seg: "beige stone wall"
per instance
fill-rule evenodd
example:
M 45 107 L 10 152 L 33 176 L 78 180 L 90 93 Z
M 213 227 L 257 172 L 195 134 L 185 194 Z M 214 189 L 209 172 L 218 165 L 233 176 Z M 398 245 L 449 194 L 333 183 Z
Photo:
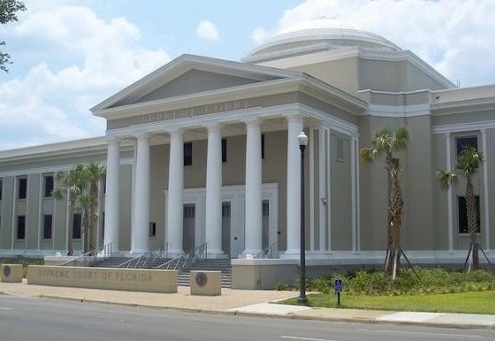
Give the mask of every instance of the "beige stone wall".
M 190 276 L 190 295 L 213 296 L 217 296 L 221 295 L 221 271 L 191 271 Z
M 30 265 L 28 268 L 27 280 L 29 284 L 46 285 L 103 289 L 136 291 L 149 292 L 172 293 L 177 292 L 177 271 L 173 270 L 128 269 L 102 268 L 73 267 L 65 266 L 44 266 Z
M 293 285 L 296 277 L 297 279 L 299 266 L 292 261 L 262 259 L 257 260 L 232 260 L 232 289 L 257 290 L 270 290 L 275 289 L 278 283 Z
M 2 264 L 1 267 L 1 282 L 8 283 L 21 283 L 23 278 L 23 268 L 22 264 Z

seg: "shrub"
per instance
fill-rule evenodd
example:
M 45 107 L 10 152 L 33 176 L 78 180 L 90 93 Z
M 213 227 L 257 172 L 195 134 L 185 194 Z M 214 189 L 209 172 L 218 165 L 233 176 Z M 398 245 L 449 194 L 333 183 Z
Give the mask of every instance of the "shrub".
M 469 273 L 449 270 L 442 268 L 422 268 L 417 267 L 403 269 L 398 277 L 394 280 L 387 276 L 385 276 L 381 270 L 358 270 L 347 275 L 340 273 L 335 273 L 307 280 L 307 286 L 308 290 L 330 293 L 334 291 L 334 282 L 336 278 L 344 279 L 344 291 L 350 294 L 363 295 L 392 295 L 415 294 L 451 293 L 455 292 L 489 290 L 495 288 L 495 278 L 493 274 L 484 270 L 479 270 Z

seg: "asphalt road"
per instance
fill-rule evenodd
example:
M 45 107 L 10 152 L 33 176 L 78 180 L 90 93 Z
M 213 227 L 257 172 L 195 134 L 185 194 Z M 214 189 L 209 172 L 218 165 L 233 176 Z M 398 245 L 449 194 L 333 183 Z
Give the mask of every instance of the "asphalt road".
M 128 341 L 170 340 L 177 341 L 185 340 L 246 341 L 258 340 L 297 341 L 333 341 L 356 340 L 376 341 L 397 340 L 405 341 L 434 340 L 495 340 L 495 331 L 487 330 L 454 329 L 385 324 L 338 323 L 318 321 L 240 316 L 160 310 L 101 304 L 80 303 L 71 301 L 31 298 L 15 296 L 0 295 L 0 341 L 44 341 L 48 340 L 89 341 L 93 340 L 104 341 L 109 340 Z

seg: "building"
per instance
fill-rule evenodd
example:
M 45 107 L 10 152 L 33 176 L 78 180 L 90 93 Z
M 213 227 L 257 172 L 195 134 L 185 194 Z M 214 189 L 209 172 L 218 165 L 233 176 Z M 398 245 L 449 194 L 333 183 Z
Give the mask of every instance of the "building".
M 303 30 L 279 35 L 253 51 L 240 62 L 190 55 L 181 56 L 92 108 L 93 114 L 107 120 L 106 137 L 11 150 L 0 152 L 1 254 L 47 255 L 65 251 L 68 221 L 66 201 L 53 199 L 49 195 L 55 172 L 71 168 L 76 163 L 94 160 L 107 164 L 107 178 L 98 230 L 99 246 L 112 243 L 114 252 L 131 256 L 167 246 L 169 256 L 179 255 L 207 242 L 209 258 L 231 258 L 234 265 L 264 265 L 268 272 L 288 266 L 292 271 L 299 261 L 301 202 L 301 157 L 297 137 L 303 129 L 309 138 L 305 161 L 305 193 L 307 265 L 310 270 L 332 266 L 378 264 L 383 262 L 386 244 L 386 201 L 387 179 L 382 163 L 366 164 L 359 161 L 359 149 L 369 145 L 372 134 L 380 128 L 405 126 L 412 132 L 412 141 L 400 156 L 404 171 L 402 182 L 405 205 L 402 232 L 403 247 L 412 263 L 463 263 L 470 243 L 465 224 L 464 188 L 462 184 L 447 191 L 440 189 L 435 176 L 435 170 L 454 168 L 457 154 L 464 145 L 476 145 L 487 158 L 474 184 L 480 208 L 480 241 L 487 254 L 495 243 L 494 213 L 490 205 L 495 199 L 495 163 L 489 146 L 495 145 L 495 85 L 466 88 L 459 88 L 410 51 L 402 49 L 380 36 L 359 30 L 327 27 Z M 277 259 L 258 259 L 267 249 L 276 250 Z M 81 249 L 81 232 L 75 228 L 75 249 Z

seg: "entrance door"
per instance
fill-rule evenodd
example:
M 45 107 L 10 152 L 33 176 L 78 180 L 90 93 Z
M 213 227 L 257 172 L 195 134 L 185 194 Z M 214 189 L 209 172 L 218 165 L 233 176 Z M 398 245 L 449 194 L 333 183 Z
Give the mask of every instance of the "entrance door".
M 195 247 L 195 204 L 185 204 L 183 207 L 183 249 L 186 253 L 192 251 Z
M 267 200 L 263 200 L 262 203 L 262 250 L 267 250 L 269 246 L 269 201 Z
M 222 205 L 222 249 L 226 255 L 230 256 L 231 252 L 231 247 L 230 243 L 231 237 L 230 235 L 231 231 L 231 203 L 229 202 L 223 202 Z

